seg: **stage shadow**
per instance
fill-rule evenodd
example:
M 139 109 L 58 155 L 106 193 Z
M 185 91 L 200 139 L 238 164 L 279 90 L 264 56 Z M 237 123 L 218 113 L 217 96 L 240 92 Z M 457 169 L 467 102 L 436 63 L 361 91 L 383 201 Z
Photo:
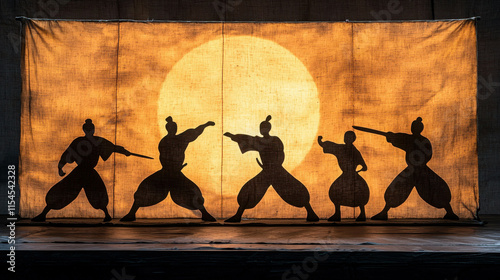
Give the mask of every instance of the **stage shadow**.
M 284 146 L 279 137 L 270 135 L 271 125 L 271 116 L 268 116 L 260 125 L 260 132 L 264 137 L 239 134 L 235 135 L 227 132 L 224 135 L 238 144 L 242 154 L 250 151 L 258 151 L 262 162 L 257 158 L 257 162 L 262 169 L 261 172 L 244 184 L 238 195 L 237 199 L 239 207 L 235 215 L 225 221 L 235 223 L 240 221 L 245 210 L 253 208 L 260 202 L 269 187 L 273 186 L 277 193 L 284 201 L 293 206 L 298 207 L 305 207 L 307 214 L 307 221 L 318 221 L 319 219 L 313 210 L 310 204 L 310 196 L 306 187 L 298 180 L 291 175 L 282 165 L 285 159 Z
M 333 182 L 329 190 L 329 196 L 335 207 L 335 213 L 327 221 L 341 221 L 341 206 L 360 207 L 360 214 L 355 221 L 366 221 L 365 206 L 369 201 L 370 192 L 367 183 L 358 173 L 367 170 L 367 166 L 361 154 L 353 144 L 356 138 L 354 131 L 347 131 L 344 136 L 344 140 L 345 144 L 339 144 L 328 141 L 322 141 L 322 136 L 318 136 L 318 143 L 323 149 L 324 153 L 332 154 L 336 156 L 338 161 L 339 166 L 343 173 Z M 355 170 L 360 164 L 362 168 L 359 170 Z
M 429 140 L 421 134 L 424 128 L 422 118 L 418 117 L 411 125 L 411 130 L 412 134 L 383 132 L 367 128 L 352 126 L 356 129 L 367 132 L 385 136 L 387 141 L 395 147 L 406 151 L 405 159 L 408 166 L 398 174 L 385 191 L 384 197 L 386 204 L 383 210 L 371 218 L 374 220 L 388 220 L 388 210 L 399 206 L 405 202 L 413 189 L 415 188 L 422 199 L 432 206 L 438 208 L 443 208 L 447 211 L 444 219 L 458 220 L 459 218 L 453 211 L 450 204 L 451 198 L 451 193 L 448 185 L 443 179 L 427 166 L 432 156 L 432 146 Z
M 107 207 L 109 200 L 107 193 L 106 187 L 98 172 L 94 169 L 98 162 L 100 156 L 105 162 L 113 152 L 120 153 L 130 157 L 131 153 L 122 147 L 115 145 L 102 137 L 94 136 L 95 127 L 91 119 L 87 119 L 83 125 L 84 136 L 76 138 L 69 146 L 61 156 L 58 166 L 59 175 L 63 177 L 66 173 L 62 170 L 66 163 L 71 163 L 76 162 L 77 166 L 64 178 L 50 189 L 46 196 L 46 206 L 40 214 L 32 219 L 32 221 L 45 221 L 48 213 L 52 210 L 59 210 L 65 207 L 75 200 L 83 188 L 86 196 L 92 207 L 103 211 L 105 216 L 104 222 L 110 221 L 111 217 L 108 212 Z
M 198 186 L 183 174 L 182 170 L 187 164 L 184 163 L 185 157 L 185 152 L 190 142 L 195 141 L 203 132 L 206 127 L 215 125 L 215 123 L 210 121 L 193 129 L 189 129 L 177 135 L 177 125 L 170 116 L 166 118 L 167 122 L 165 126 L 168 133 L 160 142 L 158 147 L 160 154 L 160 162 L 163 168 L 142 181 L 134 195 L 134 202 L 128 214 L 121 219 L 121 221 L 134 221 L 136 218 L 136 213 L 140 207 L 146 207 L 154 205 L 164 200 L 167 196 L 169 192 L 173 201 L 178 205 L 191 210 L 198 210 L 201 212 L 203 221 L 217 221 L 214 217 L 208 213 L 204 206 L 204 199 Z

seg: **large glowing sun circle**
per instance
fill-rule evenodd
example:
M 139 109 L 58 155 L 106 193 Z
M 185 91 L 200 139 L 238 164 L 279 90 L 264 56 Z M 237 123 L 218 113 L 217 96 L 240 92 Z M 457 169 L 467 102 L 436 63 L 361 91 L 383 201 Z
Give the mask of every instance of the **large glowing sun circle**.
M 272 41 L 252 36 L 227 36 L 220 39 L 210 41 L 193 49 L 175 64 L 169 72 L 163 84 L 158 100 L 158 124 L 162 135 L 166 134 L 165 127 L 165 118 L 170 115 L 178 123 L 179 133 L 189 128 L 193 128 L 208 121 L 214 121 L 217 126 L 207 128 L 197 140 L 191 143 L 186 152 L 186 161 L 192 172 L 205 172 L 204 178 L 220 188 L 221 170 L 224 176 L 223 180 L 235 185 L 235 195 L 239 189 L 238 185 L 253 177 L 261 170 L 254 159 L 259 157 L 256 152 L 249 152 L 242 155 L 237 144 L 222 135 L 225 131 L 237 134 L 259 135 L 259 125 L 268 115 L 272 116 L 272 129 L 270 134 L 281 138 L 285 149 L 285 158 L 284 167 L 292 172 L 304 159 L 315 141 L 320 118 L 318 92 L 312 77 L 302 62 L 287 49 Z

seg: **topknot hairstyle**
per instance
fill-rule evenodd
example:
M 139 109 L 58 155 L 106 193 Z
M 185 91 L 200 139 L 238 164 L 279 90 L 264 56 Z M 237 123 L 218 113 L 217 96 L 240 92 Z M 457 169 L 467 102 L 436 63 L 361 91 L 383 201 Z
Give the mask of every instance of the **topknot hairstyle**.
M 86 119 L 85 122 L 82 127 L 83 129 L 83 130 L 87 131 L 91 131 L 95 129 L 95 128 L 94 124 L 93 124 L 91 119 Z

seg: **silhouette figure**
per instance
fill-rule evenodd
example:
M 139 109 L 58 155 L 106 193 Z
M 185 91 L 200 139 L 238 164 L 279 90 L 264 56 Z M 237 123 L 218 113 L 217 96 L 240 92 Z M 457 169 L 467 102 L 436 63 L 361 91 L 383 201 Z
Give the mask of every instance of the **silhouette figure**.
M 450 204 L 451 198 L 451 192 L 446 182 L 426 165 L 432 157 L 432 147 L 430 141 L 425 137 L 420 134 L 424 128 L 422 118 L 418 117 L 411 125 L 411 130 L 412 134 L 385 132 L 376 131 L 371 129 L 359 128 L 354 128 L 377 134 L 385 135 L 388 142 L 394 146 L 405 151 L 406 153 L 405 159 L 408 166 L 396 177 L 388 187 L 384 196 L 386 204 L 383 210 L 371 218 L 374 220 L 388 220 L 388 210 L 400 206 L 407 198 L 415 186 L 421 198 L 429 204 L 437 208 L 444 208 L 447 212 L 443 219 L 458 220 L 458 216 L 453 211 Z
M 284 169 L 282 165 L 285 158 L 283 142 L 277 137 L 270 135 L 271 126 L 270 121 L 272 116 L 268 116 L 260 125 L 260 132 L 263 137 L 238 134 L 234 135 L 228 132 L 223 135 L 226 136 L 237 142 L 242 153 L 249 151 L 258 151 L 261 159 L 262 163 L 257 160 L 262 169 L 260 173 L 246 183 L 240 191 L 237 198 L 239 206 L 236 214 L 224 222 L 240 222 L 244 210 L 253 208 L 260 202 L 269 187 L 272 185 L 280 197 L 286 202 L 296 207 L 304 207 L 307 211 L 307 221 L 318 221 L 319 219 L 313 210 L 309 202 L 310 198 L 309 193 L 305 186 Z
M 345 144 L 338 144 L 328 141 L 322 142 L 322 136 L 318 136 L 318 143 L 323 149 L 324 153 L 332 154 L 336 156 L 338 161 L 339 166 L 343 172 L 332 184 L 329 190 L 329 195 L 331 200 L 335 206 L 335 213 L 327 221 L 341 221 L 341 206 L 359 207 L 361 212 L 355 221 L 366 221 L 365 206 L 368 202 L 370 193 L 367 183 L 358 173 L 362 171 L 366 171 L 367 167 L 361 154 L 353 144 L 356 138 L 354 131 L 347 131 L 344 135 L 344 140 Z M 356 171 L 357 165 L 361 165 L 362 169 Z
M 177 125 L 170 116 L 166 118 L 166 129 L 168 133 L 160 142 L 158 147 L 160 154 L 160 161 L 163 168 L 142 181 L 134 195 L 134 202 L 128 214 L 121 219 L 121 221 L 133 221 L 136 219 L 135 215 L 140 207 L 145 207 L 154 205 L 164 200 L 170 191 L 172 200 L 178 205 L 191 210 L 200 210 L 203 221 L 217 221 L 214 217 L 208 213 L 204 206 L 204 199 L 200 190 L 197 185 L 185 176 L 181 171 L 187 164 L 184 164 L 185 156 L 185 151 L 190 143 L 196 140 L 203 132 L 206 127 L 215 125 L 215 123 L 210 121 L 193 129 L 189 129 L 177 135 Z
M 58 210 L 64 208 L 76 199 L 82 188 L 84 189 L 88 200 L 93 208 L 102 210 L 105 215 L 104 222 L 110 221 L 111 217 L 108 212 L 107 207 L 109 200 L 105 184 L 97 172 L 94 168 L 97 164 L 100 156 L 105 162 L 113 152 L 120 153 L 130 157 L 131 153 L 122 147 L 115 145 L 102 137 L 94 136 L 95 127 L 91 119 L 86 119 L 83 129 L 85 136 L 76 138 L 65 151 L 62 155 L 58 164 L 59 174 L 61 177 L 65 176 L 63 169 L 66 163 L 71 163 L 76 162 L 77 166 L 68 175 L 49 190 L 46 196 L 46 206 L 42 213 L 32 219 L 32 221 L 45 221 L 47 213 L 51 210 Z

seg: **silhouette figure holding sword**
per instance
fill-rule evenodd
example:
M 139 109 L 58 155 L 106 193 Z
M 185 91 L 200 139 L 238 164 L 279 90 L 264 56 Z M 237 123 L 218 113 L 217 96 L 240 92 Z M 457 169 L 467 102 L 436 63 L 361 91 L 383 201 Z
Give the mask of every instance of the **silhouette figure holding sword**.
M 411 130 L 412 134 L 384 132 L 362 127 L 353 126 L 354 129 L 385 136 L 388 142 L 394 146 L 405 151 L 406 153 L 405 159 L 408 166 L 401 172 L 397 176 L 388 187 L 384 196 L 386 204 L 383 210 L 372 218 L 372 220 L 388 220 L 388 210 L 400 206 L 406 200 L 415 186 L 420 197 L 429 204 L 437 208 L 443 208 L 447 211 L 444 219 L 458 220 L 459 218 L 453 211 L 450 204 L 451 198 L 451 193 L 447 184 L 443 179 L 427 166 L 432 156 L 432 147 L 430 141 L 425 137 L 420 134 L 424 128 L 422 118 L 418 117 L 411 125 Z
M 32 219 L 32 221 L 46 221 L 46 216 L 50 210 L 58 210 L 64 208 L 76 199 L 82 188 L 84 189 L 88 200 L 93 208 L 102 210 L 105 215 L 104 222 L 110 221 L 111 217 L 108 212 L 107 207 L 109 200 L 105 184 L 97 172 L 94 168 L 97 164 L 100 156 L 105 161 L 115 152 L 128 156 L 133 155 L 147 158 L 151 158 L 146 156 L 131 153 L 121 146 L 117 146 L 102 137 L 94 136 L 95 127 L 91 119 L 87 119 L 83 125 L 84 137 L 79 137 L 74 140 L 61 156 L 58 166 L 60 177 L 65 176 L 63 169 L 66 163 L 71 163 L 75 162 L 79 165 L 73 169 L 71 173 L 51 188 L 48 192 L 45 199 L 47 204 L 42 213 Z

